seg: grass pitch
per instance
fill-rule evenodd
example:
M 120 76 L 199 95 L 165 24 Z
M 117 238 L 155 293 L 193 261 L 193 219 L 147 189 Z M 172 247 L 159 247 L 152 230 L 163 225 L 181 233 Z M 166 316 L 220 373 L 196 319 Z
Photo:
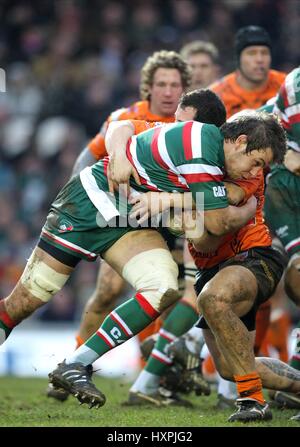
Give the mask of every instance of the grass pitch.
M 0 377 L 0 427 L 221 427 L 246 426 L 238 423 L 228 423 L 227 418 L 233 411 L 217 410 L 215 406 L 217 399 L 215 391 L 208 397 L 197 397 L 193 395 L 189 396 L 195 407 L 191 409 L 170 407 L 161 409 L 150 407 L 124 407 L 120 404 L 127 399 L 129 386 L 130 385 L 119 380 L 102 378 L 96 375 L 93 380 L 98 388 L 102 390 L 107 398 L 107 402 L 102 408 L 89 410 L 86 404 L 81 406 L 75 398 L 70 397 L 66 402 L 62 403 L 46 397 L 45 392 L 47 384 L 47 379 L 4 377 Z M 245 424 L 254 427 L 299 427 L 299 422 L 289 421 L 290 416 L 297 414 L 297 410 L 283 410 L 273 409 L 273 420 L 263 423 Z

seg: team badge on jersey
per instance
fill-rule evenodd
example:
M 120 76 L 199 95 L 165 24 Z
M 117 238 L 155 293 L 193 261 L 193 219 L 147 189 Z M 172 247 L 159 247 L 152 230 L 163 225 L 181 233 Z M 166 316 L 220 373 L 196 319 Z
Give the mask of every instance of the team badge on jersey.
M 68 232 L 73 230 L 73 225 L 66 221 L 63 221 L 59 226 L 58 230 L 61 234 L 62 233 Z
M 226 195 L 226 190 L 225 186 L 214 186 L 213 189 L 213 193 L 215 197 L 225 197 Z

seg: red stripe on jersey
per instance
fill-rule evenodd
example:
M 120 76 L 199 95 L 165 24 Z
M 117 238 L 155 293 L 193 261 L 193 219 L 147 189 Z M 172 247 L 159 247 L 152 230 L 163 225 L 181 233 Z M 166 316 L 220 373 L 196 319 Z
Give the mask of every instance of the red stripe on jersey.
M 125 334 L 125 335 L 129 337 L 133 335 L 129 333 L 119 320 L 116 319 L 112 313 L 111 312 L 110 316 L 114 322 L 118 325 Z
M 184 151 L 185 157 L 187 160 L 191 160 L 193 157 L 192 150 L 191 137 L 191 133 L 193 122 L 188 122 L 184 125 L 182 133 L 182 143 Z
M 291 125 L 289 121 L 287 121 L 282 118 L 281 119 L 281 123 L 285 130 L 289 131 L 291 129 Z
M 154 129 L 153 135 L 151 143 L 151 148 L 154 160 L 164 169 L 169 170 L 169 167 L 164 161 L 161 157 L 158 148 L 158 137 L 160 133 L 161 129 L 162 128 L 158 128 Z
M 153 156 L 154 159 L 161 168 L 167 171 L 168 171 L 167 176 L 169 181 L 174 184 L 174 186 L 188 190 L 188 187 L 184 185 L 179 181 L 178 176 L 178 175 L 171 171 L 170 172 L 170 168 L 165 162 L 162 158 L 159 152 L 158 145 L 158 138 L 160 133 L 162 129 L 160 128 L 159 128 L 154 130 L 154 133 L 151 144 L 151 148 Z
M 142 294 L 138 293 L 136 293 L 135 298 L 141 307 L 144 311 L 151 319 L 155 319 L 156 318 L 160 315 L 145 298 Z
M 81 254 L 89 259 L 95 260 L 97 256 L 95 256 L 91 254 L 85 253 L 79 249 L 75 249 L 77 248 L 71 246 L 66 243 L 65 243 L 60 240 L 56 239 L 54 235 L 51 235 L 46 233 L 42 231 L 42 236 L 54 241 L 55 242 L 59 245 L 63 246 L 76 253 L 80 253 Z
M 163 332 L 159 331 L 159 336 L 170 342 L 173 342 L 174 341 L 176 337 L 175 336 L 172 338 L 168 336 L 168 335 Z
M 289 123 L 291 124 L 295 124 L 300 123 L 300 113 L 293 115 L 289 117 Z
M 107 156 L 103 158 L 103 167 L 105 176 L 107 177 L 107 173 L 109 161 L 109 157 Z
M 207 182 L 211 182 L 211 181 L 215 182 L 219 182 L 222 181 L 223 177 L 223 175 L 213 175 L 206 173 L 195 173 L 191 174 L 182 174 L 182 175 L 188 183 Z
M 170 171 L 168 173 L 168 180 L 174 184 L 174 186 L 181 188 L 179 189 L 189 190 L 188 186 L 180 182 L 178 177 L 179 176 L 174 173 Z
M 116 345 L 111 344 L 107 338 L 101 333 L 98 330 L 96 333 L 97 337 L 98 336 L 111 348 L 112 348 Z
M 300 245 L 300 241 L 296 242 L 291 245 L 287 248 L 286 247 L 286 251 L 289 251 L 295 247 Z
M 14 322 L 9 316 L 6 311 L 0 311 L 0 319 L 4 324 L 6 326 L 10 329 L 14 328 L 15 327 L 17 323 Z
M 160 357 L 157 355 L 153 353 L 152 352 L 150 356 L 152 357 L 161 363 L 165 364 L 166 365 L 170 365 L 172 363 L 171 360 L 169 362 L 164 359 L 165 358 Z
M 131 139 L 132 138 L 130 138 L 127 143 L 126 148 L 126 155 L 128 159 L 132 165 L 136 170 L 138 172 L 138 171 L 134 163 L 132 155 L 130 151 Z M 159 189 L 153 186 L 149 185 L 145 179 L 138 173 L 141 184 L 144 185 L 146 185 L 148 190 L 155 191 L 159 191 Z

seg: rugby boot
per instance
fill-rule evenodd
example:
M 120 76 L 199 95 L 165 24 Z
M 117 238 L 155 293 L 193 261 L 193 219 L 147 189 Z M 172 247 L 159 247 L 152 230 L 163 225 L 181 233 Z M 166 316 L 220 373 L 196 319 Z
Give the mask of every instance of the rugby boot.
M 91 379 L 93 371 L 92 365 L 85 366 L 80 363 L 76 363 L 66 364 L 64 360 L 62 363 L 58 364 L 57 368 L 49 374 L 49 380 L 55 388 L 61 388 L 68 392 L 77 398 L 81 404 L 85 403 L 89 404 L 89 408 L 96 407 L 98 408 L 104 405 L 106 399 L 103 393 L 102 393 L 96 388 Z

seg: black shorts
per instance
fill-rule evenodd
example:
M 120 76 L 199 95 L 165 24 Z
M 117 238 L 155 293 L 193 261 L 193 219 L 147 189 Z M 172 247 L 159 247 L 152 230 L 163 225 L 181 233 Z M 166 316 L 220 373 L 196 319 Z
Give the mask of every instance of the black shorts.
M 252 248 L 246 251 L 242 252 L 210 269 L 198 270 L 196 278 L 195 290 L 198 296 L 205 285 L 221 270 L 226 267 L 234 265 L 240 265 L 249 269 L 255 276 L 257 280 L 258 290 L 256 298 L 252 307 L 249 312 L 240 318 L 250 332 L 255 330 L 255 318 L 258 307 L 272 296 L 280 280 L 284 270 L 285 262 L 283 256 L 278 250 L 271 247 L 261 247 L 259 248 Z M 209 327 L 204 318 L 200 316 L 200 321 L 195 325 L 200 328 L 207 329 Z

